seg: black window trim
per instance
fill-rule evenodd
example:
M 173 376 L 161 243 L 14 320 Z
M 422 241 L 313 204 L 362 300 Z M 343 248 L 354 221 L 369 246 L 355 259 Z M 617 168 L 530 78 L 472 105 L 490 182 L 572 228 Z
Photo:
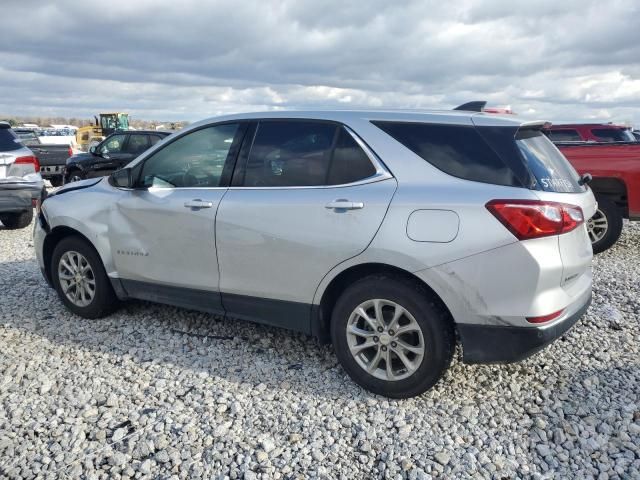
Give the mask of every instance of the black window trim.
M 378 156 L 349 126 L 341 122 L 332 120 L 294 117 L 290 118 L 265 118 L 252 119 L 238 157 L 232 181 L 228 189 L 239 190 L 275 190 L 322 189 L 341 188 L 369 184 L 394 177 Z M 372 175 L 357 181 L 344 184 L 328 185 L 284 186 L 243 186 L 247 162 L 258 130 L 259 122 L 293 122 L 301 122 L 328 123 L 337 126 L 331 149 L 334 149 L 341 127 L 347 131 L 365 153 L 377 172 Z
M 237 124 L 238 128 L 236 135 L 228 153 L 220 180 L 220 185 L 216 187 L 153 187 L 158 188 L 189 190 L 218 189 L 225 189 L 229 188 L 235 165 L 238 160 L 238 154 L 245 137 L 249 123 L 246 119 L 237 119 L 211 123 L 182 131 L 174 137 L 173 135 L 161 136 L 161 140 L 152 146 L 139 157 L 137 162 L 130 167 L 135 178 L 134 187 L 130 190 L 147 190 L 150 188 L 141 185 L 141 177 L 144 164 L 157 153 L 180 139 L 192 133 L 208 128 L 231 124 Z M 162 143 L 167 137 L 173 137 L 166 143 Z

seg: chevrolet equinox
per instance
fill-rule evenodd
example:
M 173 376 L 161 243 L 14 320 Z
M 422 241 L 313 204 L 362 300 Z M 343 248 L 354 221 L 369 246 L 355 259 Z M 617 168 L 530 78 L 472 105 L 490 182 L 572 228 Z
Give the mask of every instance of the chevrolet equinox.
M 411 397 L 427 390 L 441 378 L 451 362 L 457 340 L 461 343 L 464 363 L 503 363 L 523 360 L 566 332 L 585 312 L 591 300 L 591 246 L 584 222 L 597 210 L 593 194 L 542 131 L 546 124 L 465 111 L 423 112 L 329 112 L 276 112 L 235 115 L 205 120 L 165 139 L 107 178 L 85 180 L 62 187 L 43 201 L 35 227 L 35 248 L 42 273 L 69 310 L 91 320 L 108 314 L 123 300 L 134 298 L 216 313 L 300 331 L 332 342 L 339 361 L 354 381 L 373 392 L 395 398 Z

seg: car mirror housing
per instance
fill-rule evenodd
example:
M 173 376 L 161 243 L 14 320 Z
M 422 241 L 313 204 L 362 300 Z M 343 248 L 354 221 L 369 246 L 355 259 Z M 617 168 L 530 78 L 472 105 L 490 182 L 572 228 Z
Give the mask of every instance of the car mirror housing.
M 94 154 L 94 155 L 97 154 L 97 149 L 95 145 L 89 148 L 89 153 Z
M 111 176 L 112 184 L 119 188 L 132 188 L 133 186 L 131 171 L 128 167 L 120 170 L 115 171 Z

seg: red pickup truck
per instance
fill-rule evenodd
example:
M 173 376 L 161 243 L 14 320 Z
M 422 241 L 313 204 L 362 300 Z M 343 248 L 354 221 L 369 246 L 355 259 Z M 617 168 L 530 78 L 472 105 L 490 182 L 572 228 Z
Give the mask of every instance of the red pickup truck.
M 599 253 L 611 247 L 619 238 L 622 228 L 622 219 L 640 220 L 640 142 L 593 143 L 557 142 L 555 144 L 580 174 L 589 173 L 594 177 L 589 184 L 598 201 L 598 212 L 588 221 L 587 226 L 595 254 Z

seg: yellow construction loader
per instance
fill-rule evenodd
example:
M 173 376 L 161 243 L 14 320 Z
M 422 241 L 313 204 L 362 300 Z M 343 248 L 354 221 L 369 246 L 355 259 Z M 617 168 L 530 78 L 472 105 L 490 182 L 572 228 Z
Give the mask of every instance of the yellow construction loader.
M 102 141 L 105 137 L 118 130 L 125 130 L 129 129 L 129 113 L 100 113 L 99 118 L 95 116 L 95 125 L 81 127 L 76 130 L 76 142 L 79 148 L 84 151 L 88 151 L 91 144 Z

